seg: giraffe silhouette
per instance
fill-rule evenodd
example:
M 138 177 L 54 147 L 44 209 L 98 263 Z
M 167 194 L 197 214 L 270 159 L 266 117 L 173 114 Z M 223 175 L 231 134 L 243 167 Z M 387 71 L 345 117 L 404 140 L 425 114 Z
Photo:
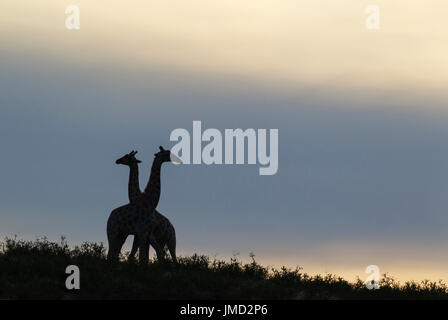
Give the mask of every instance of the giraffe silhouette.
M 153 228 L 154 236 L 159 245 L 163 248 L 165 253 L 165 247 L 167 247 L 171 255 L 173 261 L 177 263 L 176 254 L 176 239 L 175 230 L 168 218 L 167 218 L 156 210 L 154 211 L 154 222 L 155 224 Z M 133 151 L 116 160 L 116 164 L 127 165 L 130 169 L 129 174 L 128 191 L 128 195 L 130 203 L 137 202 L 142 193 L 140 189 L 139 178 L 139 171 L 138 164 L 142 162 L 136 158 L 137 151 Z M 139 240 L 137 234 L 134 238 L 132 249 L 129 258 L 133 259 L 138 248 L 138 244 Z
M 114 261 L 118 260 L 119 254 L 124 243 L 128 235 L 131 234 L 138 237 L 139 259 L 140 263 L 144 264 L 148 263 L 149 251 L 149 243 L 152 244 L 156 252 L 158 260 L 164 260 L 164 253 L 163 249 L 159 244 L 154 235 L 155 217 L 155 209 L 160 198 L 161 187 L 160 180 L 160 175 L 162 164 L 178 158 L 169 151 L 159 147 L 160 151 L 155 154 L 152 166 L 149 180 L 144 192 L 138 197 L 136 201 L 112 210 L 107 222 L 107 235 L 109 248 L 107 258 Z

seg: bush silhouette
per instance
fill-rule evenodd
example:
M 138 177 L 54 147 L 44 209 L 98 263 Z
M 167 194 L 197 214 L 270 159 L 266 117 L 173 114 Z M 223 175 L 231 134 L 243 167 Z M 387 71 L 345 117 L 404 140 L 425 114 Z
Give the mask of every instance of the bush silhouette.
M 277 269 L 272 269 L 259 265 L 251 254 L 252 262 L 244 263 L 235 258 L 225 261 L 216 259 L 212 260 L 207 256 L 195 254 L 189 257 L 179 257 L 178 265 L 167 262 L 163 263 L 152 261 L 147 265 L 142 266 L 122 255 L 118 263 L 111 263 L 106 260 L 106 249 L 103 244 L 85 243 L 71 249 L 63 237 L 59 243 L 51 242 L 44 238 L 33 241 L 7 239 L 0 244 L 0 299 L 444 299 L 448 298 L 448 289 L 444 283 L 427 281 L 415 282 L 407 282 L 402 285 L 390 276 L 384 275 L 380 282 L 381 288 L 377 290 L 368 290 L 363 282 L 359 279 L 353 283 L 331 274 L 312 276 L 302 272 L 301 268 L 291 269 L 284 267 Z M 81 276 L 81 290 L 67 290 L 65 286 L 66 277 L 65 270 L 68 265 L 78 265 Z

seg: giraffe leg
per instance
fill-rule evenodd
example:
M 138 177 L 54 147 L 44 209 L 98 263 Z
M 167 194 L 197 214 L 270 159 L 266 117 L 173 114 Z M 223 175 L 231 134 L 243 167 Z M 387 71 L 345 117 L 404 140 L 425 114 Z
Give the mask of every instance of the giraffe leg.
M 167 243 L 168 249 L 174 263 L 177 263 L 176 252 L 176 238 L 174 229 L 173 229 L 171 234 Z
M 138 235 L 139 258 L 139 262 L 142 264 L 147 264 L 149 260 L 149 250 L 148 237 L 146 234 Z
M 148 256 L 148 260 L 149 258 L 150 246 L 150 242 L 148 239 L 145 244 L 145 251 L 147 254 Z
M 108 237 L 109 250 L 108 252 L 107 259 L 113 261 L 118 261 L 119 255 L 122 247 L 128 235 L 124 235 L 118 234 L 113 236 Z
M 111 261 L 116 260 L 117 256 L 117 249 L 116 242 L 117 242 L 114 236 L 108 234 L 108 247 L 107 260 Z
M 129 258 L 130 259 L 134 260 L 135 259 L 135 255 L 137 251 L 139 242 L 138 235 L 135 235 L 134 238 L 132 248 L 130 253 Z
M 176 252 L 176 242 L 174 238 L 174 241 L 170 241 L 170 243 L 168 245 L 168 249 L 172 258 L 173 262 L 176 263 L 177 263 Z
M 112 261 L 113 261 L 117 260 L 117 256 L 116 254 L 117 252 L 115 244 L 114 246 L 114 241 L 111 239 L 109 239 L 108 242 L 108 247 L 109 247 L 107 256 L 107 260 Z
M 151 234 L 150 238 L 150 242 L 154 249 L 155 249 L 158 261 L 161 262 L 165 260 L 165 253 L 164 248 L 160 246 L 158 242 L 152 234 Z

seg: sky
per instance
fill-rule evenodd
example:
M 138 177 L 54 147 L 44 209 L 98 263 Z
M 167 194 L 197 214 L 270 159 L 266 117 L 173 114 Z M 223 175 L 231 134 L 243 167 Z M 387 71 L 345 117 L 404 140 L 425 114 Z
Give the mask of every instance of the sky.
M 301 266 L 306 273 L 335 273 L 350 279 L 367 277 L 365 267 L 373 264 L 401 280 L 448 279 L 448 164 L 448 121 L 446 84 L 448 80 L 448 33 L 443 1 L 394 0 L 234 1 L 48 0 L 3 0 L 0 5 L 0 236 L 30 239 L 41 236 L 57 241 L 62 234 L 73 245 L 86 241 L 106 242 L 106 221 L 112 209 L 127 203 L 128 170 L 114 161 L 131 150 L 139 150 L 141 187 L 146 185 L 153 156 L 159 145 L 171 148 L 170 133 L 178 127 L 192 132 L 192 120 L 201 120 L 203 129 L 265 128 L 279 130 L 278 172 L 272 176 L 259 176 L 257 165 L 163 165 L 162 192 L 158 208 L 176 227 L 179 255 L 199 253 L 226 260 L 235 255 L 248 262 L 251 251 L 260 263 L 273 266 Z M 75 4 L 80 8 L 80 30 L 67 30 L 65 7 Z M 380 10 L 380 30 L 368 30 L 365 25 L 367 5 L 377 5 Z

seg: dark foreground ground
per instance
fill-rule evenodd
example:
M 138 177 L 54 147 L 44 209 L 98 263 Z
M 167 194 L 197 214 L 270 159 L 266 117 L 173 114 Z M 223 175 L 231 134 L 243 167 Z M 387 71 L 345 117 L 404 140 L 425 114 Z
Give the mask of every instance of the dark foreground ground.
M 141 266 L 134 262 L 124 260 L 114 265 L 105 260 L 105 249 L 102 244 L 86 243 L 79 247 L 70 248 L 63 239 L 59 244 L 42 239 L 32 242 L 6 238 L 0 245 L 0 299 L 448 299 L 448 289 L 443 283 L 426 281 L 400 284 L 389 277 L 383 276 L 378 290 L 368 290 L 360 279 L 354 283 L 350 283 L 339 277 L 332 275 L 320 275 L 310 276 L 300 271 L 283 268 L 279 270 L 271 269 L 261 266 L 255 262 L 244 264 L 234 258 L 229 261 L 212 260 L 205 256 L 196 255 L 179 258 L 179 264 L 152 262 L 146 266 Z M 80 290 L 67 290 L 64 283 L 69 275 L 65 273 L 67 265 L 77 265 L 80 270 Z

